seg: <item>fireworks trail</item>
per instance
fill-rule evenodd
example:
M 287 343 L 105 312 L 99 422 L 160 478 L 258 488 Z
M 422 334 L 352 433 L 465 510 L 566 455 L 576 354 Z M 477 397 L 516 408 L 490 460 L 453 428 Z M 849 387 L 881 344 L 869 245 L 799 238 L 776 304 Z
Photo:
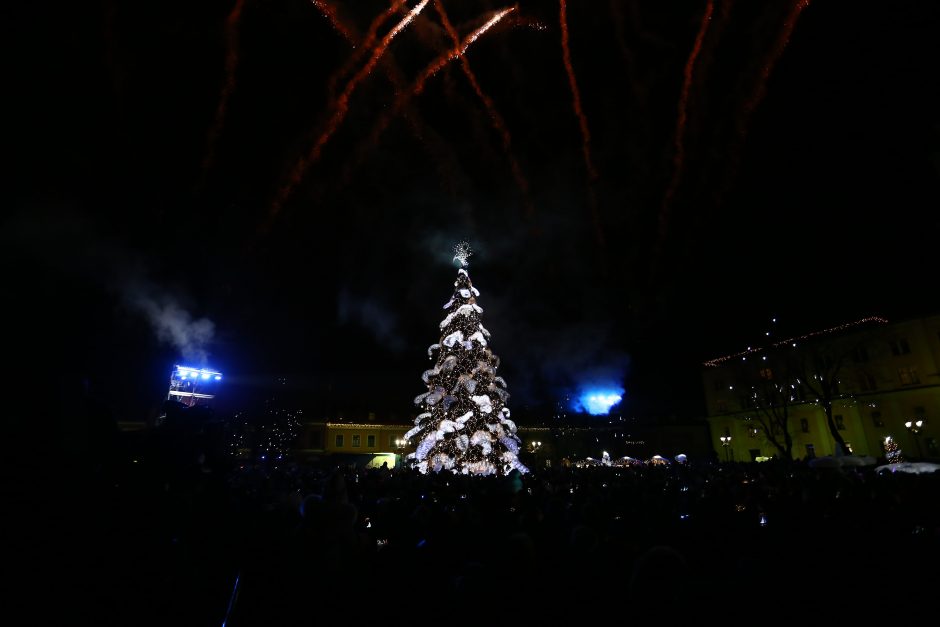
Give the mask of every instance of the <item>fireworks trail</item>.
M 742 142 L 746 137 L 748 122 L 754 111 L 766 95 L 766 87 L 770 76 L 776 64 L 784 53 L 797 22 L 803 10 L 810 4 L 810 0 L 796 0 L 785 20 L 782 28 L 765 62 L 760 69 L 760 73 L 753 92 L 744 102 L 741 113 L 738 119 L 738 131 Z
M 371 132 L 365 144 L 369 146 L 378 146 L 382 135 L 393 119 L 406 107 L 413 97 L 420 95 L 423 91 L 427 81 L 444 67 L 450 61 L 463 55 L 472 43 L 509 13 L 516 10 L 515 6 L 497 12 L 483 25 L 464 38 L 460 44 L 438 56 L 418 75 L 409 88 L 400 91 L 390 111 L 385 111 L 378 119 Z M 364 151 L 360 151 L 359 164 L 364 159 L 363 155 Z
M 617 0 L 610 0 L 609 8 L 615 33 L 615 37 L 623 59 L 626 71 L 627 81 L 634 89 L 634 96 L 645 104 L 645 95 L 642 90 L 638 88 L 637 76 L 638 76 L 636 60 L 635 56 L 627 44 L 623 25 L 624 18 Z
M 583 110 L 579 91 L 570 53 L 566 0 L 560 0 L 560 10 L 559 19 L 561 31 L 561 40 L 563 59 L 572 95 L 572 101 L 574 112 L 578 120 L 582 138 L 582 151 L 589 179 L 588 188 L 589 205 L 596 238 L 599 245 L 603 247 L 605 243 L 598 212 L 597 200 L 593 188 L 593 182 L 597 179 L 598 175 L 591 158 L 590 145 L 591 138 L 586 116 Z
M 497 110 L 493 101 L 482 89 L 465 55 L 461 55 L 460 58 L 462 70 L 478 97 L 483 103 L 494 128 L 502 140 L 502 147 L 509 161 L 512 174 L 523 195 L 527 214 L 531 217 L 535 211 L 529 196 L 529 184 L 522 171 L 519 163 L 512 152 L 511 136 L 504 120 Z M 459 46 L 459 36 L 449 19 L 441 1 L 437 0 L 435 6 L 444 27 L 455 46 Z
M 675 144 L 672 176 L 663 198 L 659 216 L 659 239 L 660 245 L 665 236 L 672 201 L 681 178 L 684 164 L 684 140 L 688 111 L 688 102 L 695 64 L 702 47 L 711 19 L 713 11 L 713 0 L 708 0 L 705 9 L 698 32 L 683 71 L 684 77 L 679 100 L 675 134 Z
M 415 81 L 411 91 L 413 96 L 418 96 L 423 92 L 426 82 L 437 73 L 451 61 L 462 57 L 473 43 L 508 14 L 515 11 L 517 7 L 513 6 L 496 12 L 481 26 L 472 32 L 451 50 L 441 55 L 424 70 Z
M 373 48 L 378 37 L 378 31 L 389 18 L 400 10 L 407 0 L 393 0 L 388 9 L 374 18 L 366 33 L 357 45 L 355 32 L 349 32 L 353 37 L 347 37 L 354 49 L 353 53 L 338 71 L 329 79 L 328 88 L 328 94 L 331 99 L 336 95 L 337 85 L 361 60 L 363 56 Z
M 730 142 L 727 173 L 715 192 L 714 199 L 715 204 L 721 204 L 725 195 L 736 177 L 743 147 L 746 142 L 750 119 L 766 94 L 767 83 L 775 66 L 785 51 L 797 22 L 803 10 L 810 4 L 810 0 L 795 0 L 771 49 L 766 60 L 761 66 L 758 78 L 751 93 L 744 99 L 736 119 L 736 133 Z
M 354 32 L 354 28 L 348 25 L 339 15 L 335 6 L 325 0 L 311 0 L 312 4 L 330 21 L 332 27 L 345 39 L 355 45 L 356 39 Z
M 280 189 L 271 207 L 270 212 L 271 217 L 276 216 L 294 188 L 301 182 L 306 171 L 310 164 L 317 161 L 323 148 L 335 132 L 347 113 L 351 95 L 361 81 L 369 75 L 394 38 L 424 9 L 429 0 L 423 0 L 409 11 L 403 19 L 385 35 L 381 41 L 374 49 L 368 61 L 349 81 L 341 94 L 337 97 L 333 106 L 333 112 L 323 132 L 314 144 L 307 156 L 300 158 L 289 175 L 287 183 Z
M 374 19 L 365 36 L 361 38 L 355 27 L 341 20 L 335 8 L 325 3 L 315 0 L 313 2 L 330 21 L 335 30 L 343 36 L 354 50 L 353 56 L 329 81 L 328 93 L 329 97 L 328 108 L 331 108 L 335 101 L 337 83 L 340 77 L 348 72 L 375 43 L 378 29 L 394 11 L 400 10 L 406 0 L 396 0 L 391 4 L 391 8 Z M 405 86 L 405 77 L 389 55 L 382 58 L 385 73 L 397 93 L 401 93 Z M 418 113 L 409 107 L 404 113 L 414 135 L 421 140 L 424 136 L 424 130 L 418 120 Z M 444 158 L 439 154 L 434 154 L 431 159 L 440 164 L 440 174 L 449 180 L 452 176 L 452 172 L 445 171 Z M 351 177 L 352 169 L 347 162 L 341 178 L 346 185 Z
M 213 123 L 208 134 L 206 152 L 202 163 L 203 177 L 213 164 L 216 143 L 221 134 L 226 115 L 228 102 L 235 88 L 235 80 L 239 59 L 238 53 L 239 45 L 239 30 L 242 13 L 246 0 L 236 0 L 235 4 L 225 21 L 226 46 L 225 71 L 225 81 L 219 99 Z

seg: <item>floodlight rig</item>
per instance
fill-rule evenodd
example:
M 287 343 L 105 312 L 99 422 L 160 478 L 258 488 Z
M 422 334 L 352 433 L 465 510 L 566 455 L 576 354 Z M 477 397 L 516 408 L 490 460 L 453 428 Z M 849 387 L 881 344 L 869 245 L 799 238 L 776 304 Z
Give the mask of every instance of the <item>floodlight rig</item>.
M 215 391 L 222 379 L 222 373 L 204 368 L 196 368 L 176 365 L 171 373 L 167 400 L 174 400 L 190 407 L 199 404 L 207 404 L 215 395 Z

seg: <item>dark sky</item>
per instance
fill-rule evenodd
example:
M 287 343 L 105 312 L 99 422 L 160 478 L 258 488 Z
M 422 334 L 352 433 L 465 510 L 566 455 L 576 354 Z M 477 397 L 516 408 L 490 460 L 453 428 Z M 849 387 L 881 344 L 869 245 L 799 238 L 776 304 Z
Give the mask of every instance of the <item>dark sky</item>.
M 624 414 L 701 414 L 700 361 L 758 342 L 777 316 L 775 333 L 800 332 L 873 314 L 902 317 L 940 311 L 936 287 L 940 156 L 937 77 L 940 5 L 931 1 L 810 3 L 774 64 L 791 4 L 717 1 L 689 82 L 683 165 L 668 212 L 661 207 L 673 173 L 678 105 L 684 73 L 707 2 L 569 2 L 570 47 L 598 177 L 590 182 L 562 53 L 558 2 L 528 2 L 469 47 L 466 59 L 511 134 L 511 157 L 458 62 L 445 66 L 375 142 L 369 139 L 382 114 L 395 111 L 396 89 L 387 76 L 398 71 L 405 95 L 420 70 L 450 45 L 433 3 L 395 39 L 382 61 L 351 95 L 348 114 L 274 219 L 270 205 L 299 157 L 321 136 L 332 112 L 328 84 L 353 50 L 315 5 L 305 0 L 246 0 L 234 28 L 225 29 L 234 2 L 25 3 L 13 11 L 6 102 L 8 160 L 4 228 L 13 345 L 72 390 L 81 382 L 125 419 L 141 418 L 158 403 L 181 343 L 205 340 L 209 363 L 227 373 L 228 407 L 261 394 L 280 375 L 303 405 L 318 415 L 338 410 L 409 413 L 455 274 L 450 246 L 468 238 L 476 250 L 470 268 L 516 410 L 552 407 L 582 384 L 610 379 L 625 386 Z M 482 24 L 499 3 L 445 1 L 445 6 L 462 36 Z M 360 34 L 388 3 L 373 0 L 332 4 Z M 524 194 L 511 172 L 514 158 L 530 189 Z M 592 224 L 591 193 L 596 199 L 600 238 Z

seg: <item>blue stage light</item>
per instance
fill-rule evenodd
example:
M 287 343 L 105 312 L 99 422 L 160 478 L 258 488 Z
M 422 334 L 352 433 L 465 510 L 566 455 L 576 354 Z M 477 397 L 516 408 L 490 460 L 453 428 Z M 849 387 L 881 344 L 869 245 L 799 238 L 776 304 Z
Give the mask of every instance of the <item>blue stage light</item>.
M 203 372 L 202 374 L 202 378 L 205 379 L 209 379 L 210 377 L 210 373 L 206 372 Z
M 622 400 L 622 389 L 585 389 L 577 399 L 575 403 L 575 409 L 579 411 L 585 411 L 592 415 L 604 415 L 608 414 L 611 408 Z
M 221 375 L 217 375 L 216 377 L 215 375 L 215 380 L 219 381 L 222 378 Z

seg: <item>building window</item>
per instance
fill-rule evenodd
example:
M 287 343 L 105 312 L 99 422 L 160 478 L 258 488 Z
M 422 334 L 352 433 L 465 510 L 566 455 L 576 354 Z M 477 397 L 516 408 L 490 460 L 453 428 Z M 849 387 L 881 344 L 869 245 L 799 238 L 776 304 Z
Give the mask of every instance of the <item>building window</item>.
M 859 346 L 851 350 L 850 357 L 854 363 L 863 363 L 868 361 L 869 357 L 867 352 L 867 348 L 863 346 Z
M 881 428 L 885 426 L 883 421 L 882 416 L 880 411 L 872 411 L 871 416 L 872 422 L 874 427 Z
M 367 436 L 367 447 L 370 448 L 375 448 L 376 436 L 372 434 L 368 435 Z
M 729 437 L 731 436 L 731 432 L 730 427 L 725 427 L 725 436 Z
M 728 411 L 728 405 L 726 400 L 718 400 L 716 404 L 717 410 L 718 412 L 722 412 L 723 413 Z
M 844 419 L 842 415 L 835 415 L 834 418 L 837 429 L 838 430 L 845 430 Z
M 897 369 L 901 385 L 908 385 L 919 384 L 920 382 L 916 369 L 912 367 L 902 367 Z
M 767 380 L 771 380 L 773 377 L 773 373 L 771 368 L 763 368 L 759 370 L 759 374 L 760 378 Z
M 872 391 L 877 389 L 875 377 L 871 373 L 864 371 L 860 371 L 858 374 L 859 387 L 861 391 Z
M 910 347 L 906 339 L 901 338 L 890 342 L 890 346 L 892 354 L 896 356 L 902 355 L 910 353 Z
M 804 433 L 809 433 L 809 423 L 807 418 L 801 418 L 800 421 L 801 432 Z
M 338 448 L 342 448 L 344 445 L 344 435 L 339 434 L 335 436 L 335 446 Z
M 805 445 L 806 447 L 806 456 L 811 459 L 816 457 L 815 452 L 814 445 L 810 443 L 809 443 Z
M 719 391 L 724 387 L 722 381 L 718 379 L 716 379 L 713 384 L 714 385 L 714 389 L 715 391 Z
M 756 438 L 758 434 L 759 430 L 757 427 L 751 427 L 747 429 L 748 435 L 751 438 Z
M 361 436 L 358 434 L 354 434 L 352 435 L 352 439 L 351 446 L 354 447 L 360 447 L 361 445 Z

